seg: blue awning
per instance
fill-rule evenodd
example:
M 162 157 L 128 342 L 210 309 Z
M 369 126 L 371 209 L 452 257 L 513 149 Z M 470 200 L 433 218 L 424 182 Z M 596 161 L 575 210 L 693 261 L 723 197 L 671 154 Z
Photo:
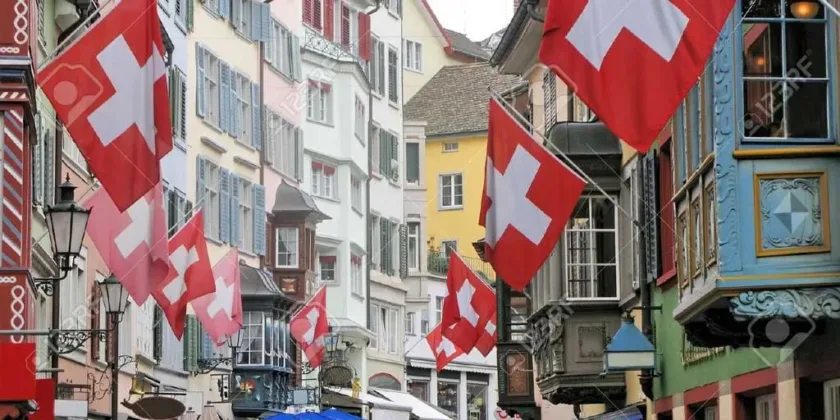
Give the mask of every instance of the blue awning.
M 329 420 L 329 418 L 324 416 L 320 413 L 310 412 L 304 412 L 306 413 L 301 413 L 297 414 L 293 417 L 294 419 L 313 420 Z
M 585 420 L 643 420 L 644 416 L 639 409 L 635 406 L 630 406 L 620 410 L 602 414 L 586 418 Z
M 295 416 L 291 414 L 281 413 L 277 413 L 269 416 L 264 419 L 267 420 L 295 420 L 296 418 Z
M 363 420 L 359 417 L 336 409 L 330 409 L 319 413 L 325 417 L 334 420 Z

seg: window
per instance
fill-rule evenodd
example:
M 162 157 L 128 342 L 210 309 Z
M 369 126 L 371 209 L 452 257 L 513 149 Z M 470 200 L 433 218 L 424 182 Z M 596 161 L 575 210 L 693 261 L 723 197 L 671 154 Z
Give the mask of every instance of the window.
M 376 374 L 370 377 L 369 382 L 369 387 L 373 388 L 393 390 L 396 391 L 401 391 L 402 387 L 401 383 L 391 375 L 386 373 L 379 373 L 381 374 Z
M 151 360 L 154 356 L 154 336 L 153 338 L 155 302 L 154 299 L 149 299 L 142 305 L 138 306 L 134 320 L 135 326 L 134 331 L 136 335 L 135 340 L 137 352 Z M 99 287 L 97 284 L 93 287 Z M 97 272 L 98 278 L 100 276 Z
M 371 215 L 369 228 L 371 240 L 371 249 L 372 255 L 370 256 L 371 260 L 372 268 L 376 269 L 382 265 L 381 253 L 380 218 L 374 215 Z
M 322 20 L 322 1 L 331 1 L 329 0 L 303 0 L 303 22 L 307 24 L 314 29 L 320 31 L 323 29 Z
M 62 281 L 63 286 L 61 292 L 61 307 L 59 312 L 61 316 L 60 325 L 60 329 L 87 329 L 89 313 L 88 309 L 89 301 L 87 282 L 87 272 L 86 268 L 87 248 L 82 246 L 80 256 L 76 258 L 76 267 L 70 270 L 67 276 L 67 279 Z M 103 303 L 105 299 L 100 299 Z
M 175 19 L 176 23 L 180 25 L 181 29 L 185 29 L 184 26 L 186 26 L 187 20 L 188 10 L 191 6 L 186 3 L 190 0 L 175 0 Z
M 580 201 L 565 231 L 566 247 L 566 294 L 569 299 L 614 299 L 619 297 L 618 292 L 616 251 L 618 247 L 617 240 L 617 215 L 613 203 L 607 198 L 588 197 Z
M 359 296 L 364 296 L 363 283 L 363 272 L 362 257 L 355 255 L 351 255 L 351 292 Z
M 430 332 L 430 328 L 429 311 L 426 309 L 422 309 L 424 310 L 421 310 L 420 333 L 423 335 L 427 334 Z
M 297 81 L 301 81 L 300 39 L 277 21 L 272 19 L 270 36 L 267 42 L 264 52 L 264 57 L 271 67 L 278 71 L 286 77 Z
M 320 197 L 332 199 L 337 199 L 338 197 L 336 189 L 336 169 L 332 167 L 319 162 L 313 161 L 312 164 L 312 194 Z
M 441 324 L 440 323 L 442 319 L 442 311 L 443 307 L 444 297 L 438 296 L 436 296 L 435 299 L 435 325 Z
M 371 85 L 374 92 L 381 96 L 385 96 L 385 52 L 384 43 L 379 40 L 376 36 L 371 36 L 372 48 L 372 56 L 369 62 L 369 72 Z
M 344 50 L 350 50 L 351 46 L 351 10 L 344 2 L 340 2 L 340 44 Z M 324 0 L 327 1 L 332 1 L 330 0 Z
M 265 333 L 264 335 L 265 314 L 261 312 L 247 311 L 243 313 L 242 343 L 237 352 L 238 359 L 236 364 L 243 365 L 263 365 Z
M 218 165 L 206 159 L 202 159 L 203 165 L 203 170 L 205 178 L 203 184 L 204 191 L 198 201 L 204 200 L 202 207 L 204 211 L 205 235 L 216 240 L 220 240 L 220 229 L 221 207 L 220 193 L 221 170 Z
M 164 187 L 164 192 L 166 203 L 165 210 L 167 222 L 168 235 L 171 237 L 183 226 L 191 214 L 192 208 L 192 203 L 186 199 L 185 194 L 175 189 Z
M 251 6 L 252 0 L 232 0 L 232 23 L 236 30 L 248 38 L 252 33 L 252 8 Z
M 407 312 L 405 320 L 405 335 L 416 335 L 415 328 L 415 324 L 416 312 Z
M 672 163 L 670 149 L 671 142 L 660 147 L 660 156 L 658 160 L 659 170 L 659 193 L 658 214 L 660 215 L 658 228 L 660 244 L 661 255 L 662 273 L 668 273 L 675 269 L 675 256 L 674 252 L 675 246 L 674 231 L 675 233 L 674 215 L 674 211 L 672 203 L 673 191 L 673 180 Z
M 381 129 L 378 131 L 379 137 L 378 141 L 379 173 L 392 180 L 399 180 L 399 140 L 397 135 L 392 132 Z
M 127 331 L 120 331 L 118 338 L 118 345 L 117 349 L 119 355 L 133 355 L 132 346 L 133 333 L 132 329 L 128 328 Z M 122 320 L 132 320 L 132 308 L 136 306 L 136 305 L 130 297 L 128 306 L 127 304 L 123 316 Z
M 233 133 L 237 140 L 247 145 L 253 144 L 251 137 L 252 124 L 251 111 L 251 96 L 252 90 L 250 80 L 240 74 L 232 72 L 232 84 L 233 88 L 232 97 L 234 109 L 231 110 L 236 114 L 234 117 L 234 124 L 236 131 Z
M 574 95 L 572 99 L 572 121 L 581 122 L 588 122 L 592 120 L 595 116 L 591 110 L 578 96 Z
M 336 260 L 337 260 L 336 256 L 319 256 L 319 269 L 320 277 L 321 281 L 336 281 Z
M 407 237 L 408 263 L 408 268 L 415 271 L 419 270 L 421 257 L 420 256 L 420 222 L 409 222 L 407 227 L 408 233 Z
M 443 142 L 442 144 L 443 150 L 443 152 L 456 152 L 460 149 L 459 148 L 458 142 Z
M 389 102 L 396 104 L 399 100 L 399 94 L 398 90 L 401 86 L 399 83 L 399 75 L 398 68 L 399 54 L 397 48 L 389 45 L 388 54 L 388 75 L 389 79 L 388 88 L 388 94 Z
M 743 134 L 745 138 L 764 139 L 825 139 L 829 137 L 828 128 L 828 62 L 826 55 L 827 24 L 824 8 L 819 6 L 815 18 L 805 19 L 796 18 L 782 0 L 742 0 L 743 29 Z
M 88 171 L 88 167 L 85 159 L 75 142 L 69 135 L 65 128 L 63 131 L 63 135 L 62 148 L 64 156 L 66 157 L 80 169 L 87 174 Z
M 443 209 L 451 209 L 463 207 L 463 187 L 462 174 L 447 174 L 439 176 L 440 184 L 439 194 L 441 201 L 439 206 Z
M 410 378 L 408 382 L 408 392 L 413 396 L 424 402 L 429 402 L 429 380 L 421 380 Z
M 200 70 L 203 70 L 204 78 L 204 93 L 203 97 L 205 101 L 204 118 L 207 121 L 218 127 L 220 124 L 219 118 L 220 114 L 219 101 L 219 90 L 218 86 L 219 80 L 220 64 L 218 58 L 207 50 L 203 48 L 203 60 L 201 52 L 199 58 L 199 64 Z
M 442 240 L 441 243 L 441 250 L 447 258 L 447 262 L 449 255 L 453 252 L 457 253 L 458 247 L 457 240 Z
M 398 225 L 385 218 L 379 218 L 379 239 L 380 263 L 380 272 L 387 275 L 394 275 L 396 269 L 395 255 L 395 250 L 397 243 L 398 233 L 394 234 Z
M 412 142 L 408 142 L 405 144 L 406 152 L 406 184 L 418 185 L 420 176 L 420 158 L 419 143 Z
M 399 16 L 403 15 L 402 14 L 402 0 L 387 0 L 388 10 L 390 13 Z
M 33 146 L 32 167 L 33 174 L 32 187 L 32 192 L 33 202 L 44 206 L 53 204 L 55 200 L 55 173 L 56 167 L 53 163 L 55 159 L 55 130 L 47 126 L 52 123 L 43 114 L 36 118 L 37 128 L 36 128 L 39 141 Z M 72 140 L 66 139 L 65 143 Z
M 359 97 L 355 97 L 355 116 L 354 133 L 357 139 L 364 143 L 366 139 L 366 135 L 367 123 L 365 116 L 365 106 L 363 101 Z
M 363 208 L 362 205 L 362 180 L 355 177 L 351 177 L 351 205 L 353 209 L 361 213 Z
M 311 120 L 328 124 L 332 124 L 332 101 L 331 84 L 320 82 L 310 80 L 307 92 L 307 118 Z
M 404 45 L 404 67 L 409 70 L 420 72 L 423 72 L 423 67 L 422 44 L 415 41 L 405 40 Z
M 437 393 L 438 397 L 438 407 L 453 413 L 459 413 L 459 381 L 445 380 L 438 378 L 438 385 Z
M 716 406 L 712 406 L 708 407 L 704 407 L 703 410 L 703 420 L 717 420 L 717 415 L 718 407 Z
M 276 268 L 298 268 L 299 260 L 299 251 L 298 228 L 293 228 L 285 227 L 276 229 Z
M 487 420 L 483 403 L 487 398 L 489 377 L 486 381 L 468 381 L 466 388 L 467 394 L 466 403 L 467 401 L 468 411 L 470 418 L 482 420 Z
M 186 138 L 186 94 L 187 90 L 186 85 L 186 76 L 181 70 L 174 66 L 169 69 L 169 92 L 171 120 L 173 129 L 173 137 L 175 141 L 183 143 Z
M 375 304 L 371 304 L 371 312 L 374 316 L 372 319 L 372 325 L 377 336 L 376 343 L 372 341 L 371 347 L 377 349 L 381 352 L 394 354 L 398 354 L 399 333 L 398 330 L 399 310 Z
M 755 401 L 756 407 L 755 406 L 756 418 L 758 420 L 776 420 L 776 394 L 769 394 L 756 397 Z
M 382 173 L 380 167 L 382 162 L 381 161 L 380 151 L 381 145 L 380 132 L 382 131 L 380 127 L 375 123 L 373 123 L 371 138 L 371 143 L 369 147 L 372 149 L 373 172 L 381 174 Z
M 238 211 L 238 219 L 239 224 L 238 229 L 238 242 L 237 246 L 243 251 L 250 252 L 254 252 L 254 212 L 253 205 L 254 201 L 253 188 L 253 184 L 245 179 L 239 178 L 239 185 L 237 189 L 238 201 L 238 209 L 233 209 L 233 211 Z
M 272 168 L 291 178 L 301 179 L 301 163 L 303 159 L 302 130 L 273 112 L 268 110 L 266 114 L 266 121 L 268 125 L 266 159 Z

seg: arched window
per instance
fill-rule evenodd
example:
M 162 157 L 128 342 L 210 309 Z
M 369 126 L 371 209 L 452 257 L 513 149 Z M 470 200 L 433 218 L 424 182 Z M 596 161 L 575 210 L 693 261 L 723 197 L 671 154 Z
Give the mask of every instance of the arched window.
M 369 378 L 369 387 L 377 388 L 400 391 L 402 390 L 402 386 L 401 382 L 391 375 L 387 373 L 377 373 Z

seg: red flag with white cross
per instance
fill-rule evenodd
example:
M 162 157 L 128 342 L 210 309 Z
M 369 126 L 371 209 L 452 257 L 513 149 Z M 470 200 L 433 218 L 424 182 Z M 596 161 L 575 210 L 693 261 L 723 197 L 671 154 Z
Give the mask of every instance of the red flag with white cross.
M 326 307 L 326 286 L 322 286 L 315 294 L 310 301 L 293 316 L 290 322 L 290 333 L 300 347 L 301 351 L 306 355 L 309 362 L 312 367 L 317 367 L 322 363 L 325 350 L 325 339 L 329 332 L 329 325 Z
M 215 286 L 204 233 L 203 211 L 199 209 L 169 241 L 169 258 L 170 268 L 168 277 L 152 294 L 165 315 L 175 336 L 180 339 L 184 331 L 187 304 L 195 299 L 215 292 Z
M 172 130 L 162 36 L 156 0 L 123 0 L 118 2 L 110 12 L 100 19 L 74 43 L 38 72 L 37 81 L 97 178 L 122 213 L 161 181 L 159 160 L 172 149 Z
M 484 324 L 484 328 L 481 328 L 481 332 L 477 341 L 475 347 L 483 356 L 487 357 L 496 345 L 498 336 L 497 323 L 497 313 L 495 310 L 490 320 Z
M 522 292 L 553 250 L 586 185 L 584 180 L 536 141 L 508 112 L 500 102 L 493 97 L 489 106 L 489 126 L 485 183 L 479 222 L 485 229 L 485 255 L 499 277 L 515 290 Z
M 108 193 L 103 189 L 98 190 L 83 205 L 92 211 L 91 215 L 96 222 L 87 224 L 87 232 L 109 270 L 121 283 L 137 305 L 143 305 L 150 295 L 169 275 L 169 256 L 167 230 L 162 186 L 159 184 L 123 212 L 118 209 Z
M 459 348 L 448 338 L 442 333 L 442 327 L 440 323 L 429 332 L 425 338 L 435 358 L 437 371 L 440 372 L 447 365 L 465 353 L 464 351 Z
M 465 352 L 469 352 L 473 349 L 481 334 L 481 330 L 496 311 L 496 303 L 495 294 L 466 264 L 457 252 L 450 252 L 447 279 L 447 287 L 448 293 L 443 302 L 441 325 L 444 336 L 448 338 L 458 347 Z
M 218 345 L 222 344 L 226 338 L 242 328 L 243 319 L 238 248 L 231 248 L 213 268 L 213 276 L 215 287 L 215 292 L 195 299 L 191 304 L 199 321 L 214 343 Z
M 549 0 L 539 55 L 539 60 L 553 70 L 605 124 L 611 131 L 641 153 L 648 150 L 704 70 L 722 28 L 734 5 L 734 0 Z

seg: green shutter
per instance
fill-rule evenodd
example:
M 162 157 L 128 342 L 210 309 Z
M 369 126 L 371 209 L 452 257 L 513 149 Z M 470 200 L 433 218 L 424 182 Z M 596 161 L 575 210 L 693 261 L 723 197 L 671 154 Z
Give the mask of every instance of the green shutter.
M 162 326 L 165 321 L 161 308 L 155 305 L 153 315 L 153 356 L 156 361 L 160 362 L 162 358 Z
M 192 372 L 196 371 L 198 366 L 199 342 L 199 329 L 197 320 L 194 315 L 187 315 L 185 332 L 182 341 L 184 344 L 184 370 L 188 372 Z
M 399 275 L 401 279 L 406 279 L 408 276 L 408 260 L 407 237 L 407 226 L 404 224 L 400 224 L 399 227 L 399 265 Z
M 188 32 L 192 32 L 194 28 L 194 0 L 185 0 L 187 9 L 186 10 L 186 24 Z
M 388 256 L 386 251 L 388 247 L 389 240 L 388 233 L 390 222 L 386 219 L 383 216 L 380 220 L 380 272 L 387 273 L 389 265 L 388 264 Z

